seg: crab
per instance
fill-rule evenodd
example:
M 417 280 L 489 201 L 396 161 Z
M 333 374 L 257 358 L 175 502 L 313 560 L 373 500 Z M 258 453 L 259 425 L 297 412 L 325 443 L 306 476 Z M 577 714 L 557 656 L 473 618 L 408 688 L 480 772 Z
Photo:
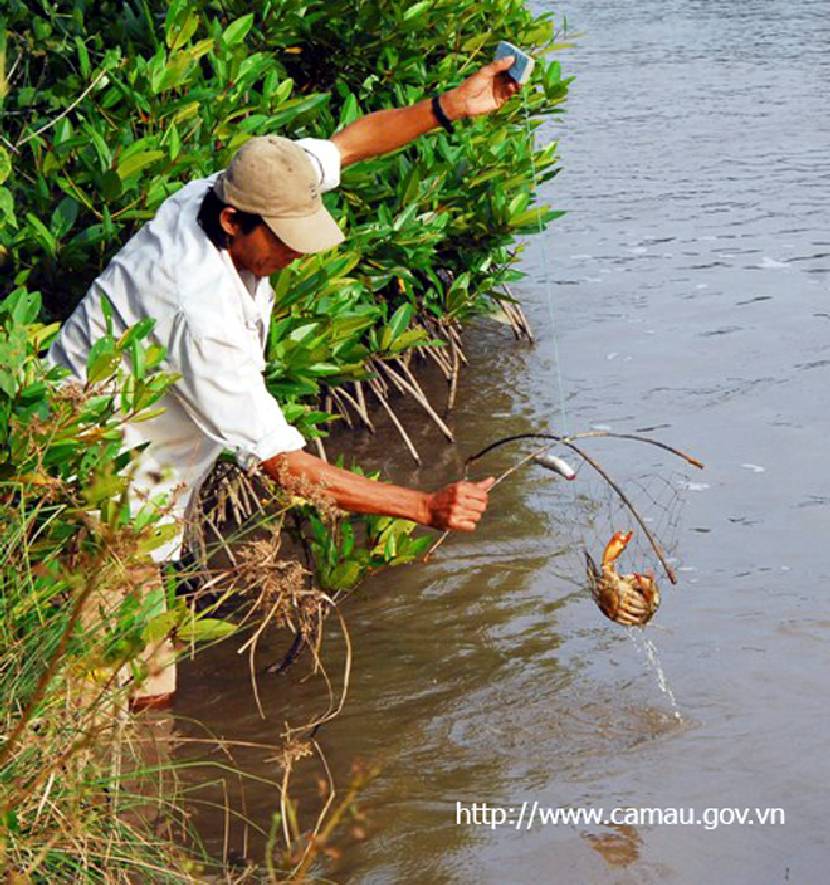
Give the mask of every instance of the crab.
M 587 573 L 592 594 L 600 610 L 611 620 L 626 626 L 643 626 L 650 621 L 660 605 L 660 592 L 653 575 L 636 573 L 619 575 L 614 565 L 631 540 L 633 533 L 616 532 L 605 547 L 602 560 L 602 569 L 598 569 L 594 561 L 586 550 Z

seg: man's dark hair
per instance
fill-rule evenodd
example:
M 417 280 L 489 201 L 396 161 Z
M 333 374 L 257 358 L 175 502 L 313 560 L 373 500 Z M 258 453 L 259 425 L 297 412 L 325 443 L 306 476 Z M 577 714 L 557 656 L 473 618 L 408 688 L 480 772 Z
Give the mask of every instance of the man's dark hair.
M 214 189 L 210 188 L 205 195 L 200 206 L 197 218 L 199 224 L 216 249 L 227 249 L 230 244 L 231 237 L 221 226 L 220 215 L 224 208 L 234 208 L 235 218 L 239 225 L 242 233 L 246 234 L 265 222 L 259 214 L 242 211 L 230 206 L 219 198 Z

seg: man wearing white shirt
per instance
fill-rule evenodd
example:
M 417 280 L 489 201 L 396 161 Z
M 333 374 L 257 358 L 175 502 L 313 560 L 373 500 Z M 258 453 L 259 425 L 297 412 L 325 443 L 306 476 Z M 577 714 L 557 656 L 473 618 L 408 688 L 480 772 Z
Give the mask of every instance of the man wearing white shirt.
M 319 193 L 339 185 L 340 167 L 397 149 L 440 124 L 451 131 L 452 121 L 497 110 L 518 88 L 507 73 L 512 57 L 486 66 L 451 91 L 405 108 L 375 112 L 348 126 L 328 140 L 305 139 L 295 142 L 275 136 L 254 137 L 240 148 L 225 171 L 187 185 L 163 203 L 156 215 L 120 250 L 67 321 L 49 353 L 49 360 L 67 367 L 84 381 L 89 348 L 107 330 L 100 299 L 105 295 L 111 304 L 114 335 L 148 316 L 155 320 L 151 340 L 167 349 L 162 369 L 182 375 L 162 401 L 164 413 L 149 421 L 128 426 L 124 434 L 127 448 L 149 443 L 139 460 L 133 486 L 137 498 L 172 499 L 174 515 L 179 516 L 220 453 L 229 448 L 244 467 L 259 463 L 271 478 L 300 477 L 322 486 L 340 509 L 401 517 L 436 528 L 472 531 L 485 511 L 492 478 L 479 483 L 457 482 L 431 493 L 372 481 L 302 451 L 306 441 L 286 420 L 265 386 L 263 353 L 273 299 L 269 277 L 302 255 L 335 247 L 345 236 L 323 205 Z M 168 667 L 142 687 L 141 694 L 154 696 L 172 693 L 175 683 L 174 667 Z M 158 561 L 178 557 L 182 536 L 155 553 Z

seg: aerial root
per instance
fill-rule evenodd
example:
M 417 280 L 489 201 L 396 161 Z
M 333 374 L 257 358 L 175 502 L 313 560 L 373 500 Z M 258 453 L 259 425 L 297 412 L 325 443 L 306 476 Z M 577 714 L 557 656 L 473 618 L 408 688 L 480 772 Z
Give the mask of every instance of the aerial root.
M 387 413 L 404 441 L 415 463 L 420 466 L 421 462 L 420 457 L 412 442 L 396 414 L 389 404 L 382 386 L 376 378 L 372 378 L 367 382 L 381 405 Z
M 394 360 L 402 374 L 398 374 L 393 368 L 390 361 L 375 360 L 372 365 L 381 373 L 385 373 L 386 376 L 401 393 L 411 395 L 415 400 L 429 415 L 450 442 L 455 441 L 451 430 L 435 411 L 430 404 L 426 395 L 408 368 L 402 360 Z

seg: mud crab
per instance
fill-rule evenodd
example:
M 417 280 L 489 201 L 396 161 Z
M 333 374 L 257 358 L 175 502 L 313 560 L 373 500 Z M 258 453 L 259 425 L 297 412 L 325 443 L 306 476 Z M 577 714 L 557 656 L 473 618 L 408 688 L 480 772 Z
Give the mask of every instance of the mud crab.
M 660 605 L 660 592 L 653 575 L 636 573 L 619 575 L 614 565 L 631 540 L 633 533 L 616 532 L 604 549 L 601 571 L 586 550 L 587 574 L 593 598 L 602 612 L 611 620 L 626 626 L 643 626 L 650 621 Z

